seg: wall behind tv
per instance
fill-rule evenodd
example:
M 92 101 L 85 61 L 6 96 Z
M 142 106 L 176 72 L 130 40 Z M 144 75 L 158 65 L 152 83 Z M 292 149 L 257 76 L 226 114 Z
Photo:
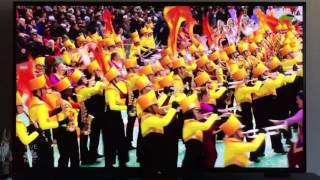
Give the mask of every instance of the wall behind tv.
M 306 40 L 306 56 L 307 96 L 306 103 L 307 101 L 307 172 L 314 172 L 320 175 L 320 122 L 320 47 L 320 25 L 319 21 L 320 15 L 320 0 L 306 0 L 307 5 Z M 14 121 L 13 114 L 13 101 L 15 93 L 14 86 L 14 63 L 12 53 L 13 55 L 13 19 L 13 0 L 2 1 L 0 8 L 0 88 L 0 129 L 5 128 L 12 128 L 12 121 Z

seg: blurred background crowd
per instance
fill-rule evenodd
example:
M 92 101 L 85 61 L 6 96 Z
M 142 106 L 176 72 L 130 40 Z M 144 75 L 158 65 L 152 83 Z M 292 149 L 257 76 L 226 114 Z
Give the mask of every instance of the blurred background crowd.
M 31 53 L 34 57 L 48 55 L 59 55 L 63 50 L 63 41 L 68 38 L 75 41 L 81 32 L 86 35 L 97 33 L 103 37 L 104 22 L 102 16 L 102 12 L 105 7 L 101 6 L 29 6 L 17 6 L 16 9 L 16 47 L 15 51 L 17 64 L 27 59 L 27 54 Z M 166 45 L 169 31 L 163 16 L 163 7 L 157 6 L 121 6 L 123 8 L 107 7 L 111 12 L 113 16 L 113 25 L 116 33 L 121 36 L 124 43 L 129 43 L 130 39 L 130 33 L 140 29 L 148 22 L 154 22 L 154 28 L 153 32 L 156 41 L 160 42 L 161 44 Z M 295 16 L 293 22 L 298 23 L 302 23 L 302 9 L 298 6 L 292 7 L 278 6 L 261 6 L 257 7 L 253 6 L 211 6 L 207 7 L 201 6 L 193 6 L 192 11 L 193 17 L 198 23 L 194 28 L 195 34 L 202 35 L 202 17 L 204 12 L 208 12 L 209 22 L 213 28 L 222 27 L 221 31 L 226 31 L 226 28 L 222 28 L 227 25 L 227 21 L 230 17 L 237 22 L 242 16 L 246 15 L 250 18 L 253 25 L 257 23 L 258 19 L 254 13 L 256 9 L 260 9 L 266 12 L 272 12 L 278 18 L 284 14 Z M 244 35 L 248 34 L 253 31 L 242 30 Z

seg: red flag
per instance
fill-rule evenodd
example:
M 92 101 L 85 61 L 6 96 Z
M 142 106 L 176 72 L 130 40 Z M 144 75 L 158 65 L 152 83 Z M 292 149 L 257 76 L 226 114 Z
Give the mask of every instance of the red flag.
M 101 44 L 98 44 L 96 48 L 93 50 L 94 56 L 94 57 L 97 61 L 104 75 L 105 73 L 106 75 L 106 73 L 109 69 L 109 65 L 105 59 L 104 56 L 103 48 L 102 48 Z
M 112 23 L 112 16 L 111 12 L 107 9 L 104 9 L 103 13 L 102 17 L 103 15 L 103 19 L 105 24 L 105 33 L 106 35 L 110 35 L 110 34 L 114 33 L 114 29 Z
M 265 18 L 265 20 L 268 25 L 272 31 L 275 31 L 276 26 L 279 24 L 279 20 L 273 16 L 271 15 L 266 15 Z
M 203 24 L 202 29 L 203 27 L 203 32 L 207 37 L 209 48 L 214 42 L 214 41 L 212 37 L 213 33 L 212 27 L 210 26 L 209 22 L 208 15 L 204 15 L 203 18 Z

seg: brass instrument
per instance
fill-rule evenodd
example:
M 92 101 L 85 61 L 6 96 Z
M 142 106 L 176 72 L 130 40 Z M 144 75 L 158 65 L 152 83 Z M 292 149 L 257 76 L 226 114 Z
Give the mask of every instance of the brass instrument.
M 74 132 L 75 131 L 77 127 L 77 123 L 78 111 L 70 107 L 68 107 L 65 109 L 65 113 L 68 118 L 68 120 L 69 120 L 67 125 L 66 127 L 67 131 L 72 132 Z
M 275 125 L 277 126 L 273 126 L 262 128 L 266 131 L 266 135 L 272 136 L 275 135 L 279 134 L 279 130 L 284 129 L 288 128 L 287 127 L 286 125 Z M 242 133 L 245 136 L 249 138 L 255 138 L 257 133 L 260 131 L 257 129 L 252 129 Z
M 129 98 L 128 96 L 128 105 L 130 105 L 133 107 L 129 110 L 128 114 L 130 117 L 134 117 L 137 116 L 136 105 L 135 107 L 136 100 L 134 96 L 133 90 L 132 92 L 131 90 L 128 94 Z
M 81 102 L 80 107 L 81 117 L 81 121 L 84 125 L 82 129 L 81 130 L 81 134 L 88 135 L 90 134 L 91 130 L 91 125 L 92 121 L 94 118 L 95 117 L 87 113 L 87 110 L 83 102 L 82 104 Z

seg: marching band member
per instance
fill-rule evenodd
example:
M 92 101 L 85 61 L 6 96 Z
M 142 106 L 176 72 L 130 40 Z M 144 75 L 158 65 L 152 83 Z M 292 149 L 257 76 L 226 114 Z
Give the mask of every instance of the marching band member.
M 214 64 L 214 68 L 215 66 L 214 70 L 213 79 L 215 79 L 219 82 L 217 83 L 223 83 L 225 82 L 223 70 L 221 63 L 219 50 L 215 51 L 208 56 L 209 60 L 213 62 Z
M 141 52 L 140 38 L 138 32 L 136 31 L 131 34 L 132 42 L 133 42 L 130 47 L 130 49 L 129 58 L 136 57 L 140 56 Z
M 211 114 L 205 122 L 199 122 L 201 117 L 198 111 L 200 107 L 200 105 L 197 99 L 197 94 L 192 94 L 180 102 L 180 106 L 183 114 L 184 123 L 182 132 L 183 136 L 183 140 L 186 146 L 186 150 L 185 155 L 182 166 L 186 171 L 186 172 L 190 171 L 194 172 L 204 168 L 204 158 L 202 154 L 203 144 L 202 146 L 203 140 L 203 132 L 209 129 L 214 123 L 218 118 L 217 114 Z
M 253 141 L 249 142 L 244 142 L 242 141 L 243 137 L 243 132 L 241 129 L 243 126 L 240 122 L 236 117 L 235 115 L 230 115 L 227 121 L 220 126 L 220 129 L 224 132 L 226 136 L 224 139 L 224 143 L 225 147 L 224 152 L 224 166 L 227 168 L 243 168 L 248 166 L 249 164 L 249 159 L 247 155 L 248 152 L 253 152 L 257 150 L 263 142 L 265 138 L 265 134 L 263 133 L 259 133 Z
M 142 35 L 140 43 L 141 43 L 141 50 L 144 52 L 150 50 L 155 49 L 155 42 L 153 36 L 153 32 L 151 28 L 147 28 L 146 26 L 142 28 L 141 27 L 140 31 Z
M 104 135 L 104 143 L 105 167 L 112 167 L 115 162 L 116 155 L 118 155 L 119 163 L 119 167 L 126 167 L 126 163 L 128 160 L 128 150 L 126 141 L 125 137 L 124 126 L 122 117 L 121 112 L 123 110 L 127 110 L 126 102 L 127 91 L 127 87 L 125 83 L 120 79 L 120 72 L 113 65 L 105 76 L 109 83 L 106 89 L 105 96 L 107 107 L 106 117 L 109 117 L 106 119 L 104 119 L 106 127 Z
M 76 84 L 76 86 L 74 90 L 76 95 L 76 101 L 79 105 L 80 106 L 80 110 L 78 119 L 78 123 L 80 130 L 80 155 L 81 163 L 82 165 L 87 164 L 93 163 L 95 159 L 90 159 L 91 157 L 89 153 L 88 145 L 88 141 L 91 129 L 91 124 L 92 120 L 94 117 L 92 115 L 88 114 L 87 109 L 85 105 L 88 100 L 93 96 L 97 94 L 102 91 L 105 87 L 105 85 L 103 82 L 99 81 L 94 85 L 96 86 L 88 87 L 88 81 L 84 73 L 77 69 L 75 69 L 68 77 L 72 82 Z
M 79 167 L 80 163 L 79 156 L 78 136 L 77 132 L 78 122 L 78 111 L 72 107 L 70 102 L 73 94 L 73 90 L 71 87 L 71 81 L 66 77 L 61 80 L 54 85 L 55 90 L 61 94 L 61 100 L 60 98 L 62 111 L 64 114 L 64 118 L 60 118 L 63 120 L 59 120 L 59 126 L 56 130 L 55 135 L 60 156 L 58 162 L 58 167 L 67 167 L 70 159 L 70 167 Z M 47 96 L 50 102 L 52 97 L 53 101 L 57 100 L 56 96 Z
M 99 154 L 98 153 L 98 148 L 100 136 L 101 131 L 103 126 L 102 126 L 105 121 L 105 106 L 106 104 L 104 94 L 104 89 L 100 89 L 96 94 L 92 95 L 89 99 L 84 102 L 88 112 L 90 114 L 95 118 L 92 122 L 91 127 L 90 139 L 89 152 L 91 157 L 89 159 L 93 162 L 95 162 L 97 158 L 100 158 L 104 156 Z M 85 75 L 88 79 L 88 85 L 89 87 L 93 87 L 100 81 L 105 82 L 100 68 L 98 63 L 95 59 L 87 66 L 88 74 Z
M 192 93 L 192 85 L 193 87 L 192 81 L 192 77 L 186 70 L 186 66 L 183 58 L 178 58 L 178 59 L 173 61 L 172 63 L 172 67 L 174 74 L 173 78 L 174 80 L 174 84 L 177 92 L 182 92 L 186 94 L 187 95 Z
M 120 56 L 121 59 L 125 59 L 126 58 L 126 54 L 124 46 L 122 40 L 120 36 L 115 36 L 114 38 L 115 44 L 115 48 L 114 52 L 117 52 Z
M 22 99 L 19 92 L 16 92 L 16 136 L 14 141 L 14 145 L 15 153 L 18 155 L 14 156 L 15 167 L 18 169 L 24 169 L 29 167 L 29 163 L 26 156 L 27 152 L 27 151 L 26 145 L 28 145 L 32 143 L 39 137 L 39 133 L 40 131 L 34 128 L 29 128 L 34 125 L 33 124 L 30 120 L 28 117 L 29 123 L 30 123 L 28 127 L 19 117 L 20 114 L 25 113 L 23 109 L 23 104 Z M 30 146 L 28 147 L 32 150 L 38 151 L 37 150 L 37 148 L 33 148 Z M 33 161 L 31 162 L 35 164 Z
M 261 129 L 271 124 L 267 122 L 267 117 L 272 117 L 274 112 L 275 107 L 273 106 L 275 102 L 276 98 L 276 89 L 279 88 L 282 83 L 284 75 L 277 75 L 279 76 L 274 76 L 265 80 L 260 88 L 260 90 L 254 93 L 253 100 L 253 113 L 255 118 L 256 124 L 256 128 Z M 268 71 L 267 67 L 262 63 L 260 63 L 256 65 L 256 67 L 252 70 L 253 76 L 254 77 L 262 78 L 261 77 L 261 76 L 269 72 Z M 285 153 L 282 145 L 280 141 L 279 142 L 279 137 L 278 135 L 274 135 L 271 142 L 276 153 L 281 153 L 281 154 Z M 258 157 L 264 156 L 264 142 L 261 147 L 257 152 L 256 151 Z M 271 107 L 269 108 L 264 108 L 266 107 Z
M 57 120 L 51 120 L 49 113 L 50 109 L 46 103 L 43 99 L 47 93 L 47 89 L 46 80 L 44 76 L 40 76 L 29 81 L 29 86 L 32 92 L 31 101 L 29 107 L 29 114 L 31 121 L 39 124 L 39 128 L 43 131 L 44 139 L 39 145 L 39 152 L 37 161 L 34 167 L 39 167 L 43 168 L 46 167 L 50 168 L 54 167 L 53 151 L 52 144 L 51 134 L 50 129 L 56 129 L 59 125 Z M 57 114 L 63 110 L 59 108 L 55 110 L 54 114 Z
M 209 91 L 211 91 L 211 81 L 209 75 L 205 72 L 200 72 L 197 77 L 194 78 L 196 84 L 200 89 L 198 93 L 197 92 L 200 104 L 200 113 L 202 114 L 211 113 L 215 112 L 215 105 L 213 101 L 220 97 L 213 97 L 211 96 Z M 208 130 L 204 131 L 203 132 L 203 150 L 204 160 L 203 164 L 205 168 L 209 168 L 213 167 L 217 158 L 217 153 L 215 144 L 216 140 L 216 136 L 212 133 L 215 128 L 213 124 Z M 202 121 L 205 119 L 203 118 L 200 120 Z
M 170 123 L 165 127 L 164 128 L 164 144 L 166 148 L 166 154 L 167 154 L 165 162 L 166 162 L 166 166 L 165 167 L 166 173 L 174 173 L 176 169 L 177 165 L 178 155 L 178 142 L 181 137 L 182 137 L 181 133 L 183 124 L 183 121 L 180 113 L 178 112 L 172 119 Z M 178 103 L 187 96 L 183 93 L 176 93 L 174 89 L 173 79 L 172 74 L 169 74 L 161 79 L 159 82 L 160 88 L 163 88 L 163 92 L 159 97 L 159 101 L 164 101 L 162 102 L 158 102 L 160 103 L 162 107 L 170 107 L 170 105 L 176 102 Z
M 141 125 L 140 123 L 141 129 L 142 139 L 141 146 L 144 157 L 140 163 L 142 168 L 150 175 L 155 175 L 158 171 L 163 172 L 164 167 L 166 162 L 164 162 L 164 158 L 165 154 L 160 151 L 163 146 L 164 138 L 163 134 L 165 133 L 163 128 L 167 126 L 171 121 L 176 113 L 177 104 L 173 105 L 173 107 L 169 109 L 165 115 L 159 115 L 155 106 L 157 106 L 157 99 L 154 91 L 153 90 L 139 97 L 137 101 L 143 112 L 141 116 Z
M 246 71 L 244 69 L 238 70 L 234 76 L 235 79 L 242 81 L 242 82 L 235 86 L 235 99 L 237 103 L 237 105 L 240 105 L 241 109 L 242 110 L 238 113 L 241 115 L 240 121 L 245 127 L 245 131 L 248 130 L 253 129 L 253 118 L 251 110 L 252 110 L 252 94 L 258 91 L 259 91 L 260 87 L 261 87 L 262 83 L 261 81 L 257 81 L 254 85 L 255 86 L 251 86 L 248 81 Z M 254 153 L 252 154 L 251 152 L 250 156 L 250 160 L 256 162 L 260 161 L 257 158 Z M 251 139 L 247 138 L 247 141 L 251 141 Z
M 136 101 L 139 95 L 139 90 L 135 87 L 135 83 L 138 78 L 140 77 L 138 74 L 138 67 L 136 58 L 131 58 L 124 61 L 124 66 L 125 66 L 128 73 L 125 77 L 125 78 L 127 82 L 128 91 L 127 102 L 127 107 L 128 121 L 126 129 L 126 136 L 128 144 L 129 149 L 135 149 L 132 145 L 133 135 L 133 130 L 137 116 L 137 108 L 135 107 Z

